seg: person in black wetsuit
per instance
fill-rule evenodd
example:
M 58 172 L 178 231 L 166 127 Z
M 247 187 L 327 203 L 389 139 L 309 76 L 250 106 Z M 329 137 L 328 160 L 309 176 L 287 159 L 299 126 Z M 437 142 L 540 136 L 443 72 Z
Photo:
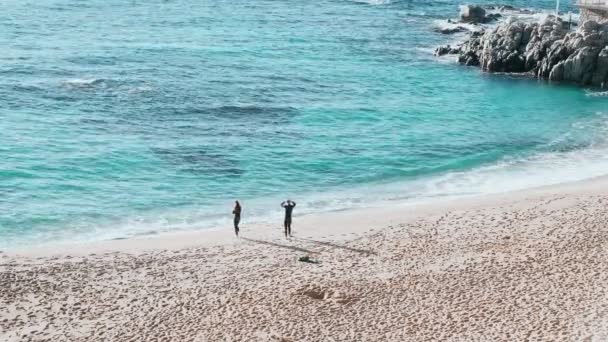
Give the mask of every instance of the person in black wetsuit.
M 296 203 L 288 199 L 288 200 L 281 203 L 281 205 L 285 210 L 285 218 L 284 222 L 285 236 L 287 238 L 291 236 L 291 229 L 292 215 L 293 209 L 296 205 Z
M 234 225 L 235 233 L 238 238 L 239 235 L 239 226 L 241 215 L 242 209 L 240 204 L 239 201 L 235 201 L 235 206 L 233 211 L 234 217 Z

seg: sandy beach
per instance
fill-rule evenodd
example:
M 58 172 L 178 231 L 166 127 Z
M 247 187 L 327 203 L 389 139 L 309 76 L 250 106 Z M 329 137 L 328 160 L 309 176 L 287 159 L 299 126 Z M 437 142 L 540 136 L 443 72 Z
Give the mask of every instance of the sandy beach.
M 303 217 L 295 215 L 293 240 L 283 238 L 280 227 L 242 227 L 243 238 L 236 240 L 230 228 L 215 232 L 183 234 L 33 250 L 4 251 L 0 256 L 0 341 L 608 341 L 608 196 L 608 178 L 600 179 L 504 194 L 387 208 L 376 208 Z M 297 260 L 306 255 L 319 263 L 305 263 Z

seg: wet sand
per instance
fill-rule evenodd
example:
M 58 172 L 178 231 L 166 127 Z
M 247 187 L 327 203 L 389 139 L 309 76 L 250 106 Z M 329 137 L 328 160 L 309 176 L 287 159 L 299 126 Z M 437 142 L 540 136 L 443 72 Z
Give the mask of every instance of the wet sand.
M 504 194 L 419 205 L 349 211 L 315 216 L 294 218 L 294 239 L 283 239 L 281 227 L 242 227 L 243 238 L 236 240 L 230 228 L 212 233 L 194 233 L 34 250 L 0 252 L 0 341 L 607 341 L 608 333 L 608 178 Z M 303 263 L 297 259 L 306 255 L 320 263 Z

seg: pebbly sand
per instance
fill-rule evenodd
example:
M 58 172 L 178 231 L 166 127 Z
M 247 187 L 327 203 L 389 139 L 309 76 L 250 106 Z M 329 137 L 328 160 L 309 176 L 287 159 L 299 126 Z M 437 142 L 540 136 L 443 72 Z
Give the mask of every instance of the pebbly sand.
M 608 177 L 581 182 L 519 192 L 413 206 L 351 211 L 306 217 L 294 217 L 295 239 L 285 240 L 279 227 L 242 227 L 243 239 L 235 240 L 231 229 L 210 233 L 195 233 L 64 247 L 58 250 L 4 251 L 0 256 L 0 341 L 608 341 Z M 319 264 L 299 262 L 297 258 L 308 255 Z

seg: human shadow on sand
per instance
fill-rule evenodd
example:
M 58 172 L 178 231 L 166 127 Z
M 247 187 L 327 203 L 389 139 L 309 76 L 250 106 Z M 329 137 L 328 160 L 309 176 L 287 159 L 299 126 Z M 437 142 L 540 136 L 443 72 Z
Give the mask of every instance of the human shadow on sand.
M 266 241 L 247 238 L 241 238 L 244 240 L 255 243 L 272 246 L 282 248 L 293 250 L 299 252 L 314 254 L 317 253 L 317 252 L 306 249 L 300 247 L 294 246 L 285 245 L 277 243 Z
M 378 254 L 374 251 L 370 250 L 359 249 L 341 245 L 329 242 L 319 241 L 311 239 L 298 237 L 296 240 L 299 240 L 312 243 L 315 244 L 326 246 L 334 248 L 343 249 L 358 253 L 363 254 L 367 256 L 372 255 L 376 255 Z

